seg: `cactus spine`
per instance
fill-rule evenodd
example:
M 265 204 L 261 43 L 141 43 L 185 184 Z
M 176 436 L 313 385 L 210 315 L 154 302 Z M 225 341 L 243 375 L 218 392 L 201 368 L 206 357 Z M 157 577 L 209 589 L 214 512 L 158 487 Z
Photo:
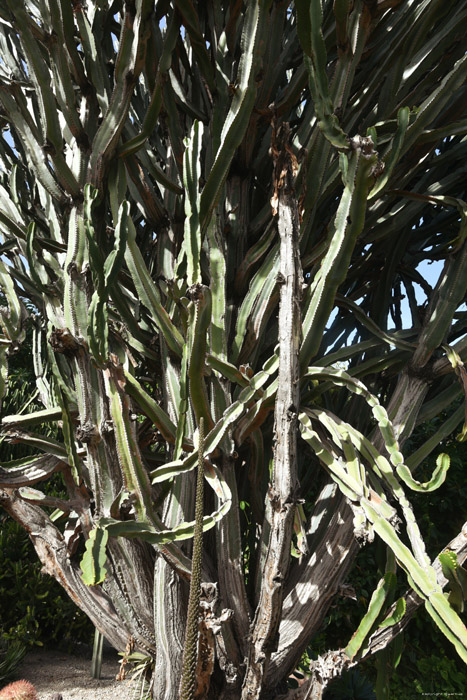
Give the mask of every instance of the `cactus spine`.
M 0 691 L 0 700 L 38 700 L 37 692 L 33 685 L 29 682 L 25 680 L 20 680 L 9 684 Z

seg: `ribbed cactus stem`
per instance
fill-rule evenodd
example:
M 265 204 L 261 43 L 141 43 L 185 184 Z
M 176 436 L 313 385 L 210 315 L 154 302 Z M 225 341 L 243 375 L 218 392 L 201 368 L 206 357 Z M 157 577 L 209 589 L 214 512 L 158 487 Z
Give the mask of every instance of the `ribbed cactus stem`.
M 180 700 L 194 700 L 196 688 L 196 676 L 199 606 L 201 587 L 201 573 L 203 526 L 204 475 L 204 461 L 203 457 L 204 445 L 204 420 L 201 416 L 199 426 L 198 459 L 195 516 L 195 522 L 193 546 L 192 569 L 187 618 L 180 696 Z
M 36 690 L 32 684 L 25 680 L 19 680 L 4 687 L 0 692 L 0 700 L 38 700 Z

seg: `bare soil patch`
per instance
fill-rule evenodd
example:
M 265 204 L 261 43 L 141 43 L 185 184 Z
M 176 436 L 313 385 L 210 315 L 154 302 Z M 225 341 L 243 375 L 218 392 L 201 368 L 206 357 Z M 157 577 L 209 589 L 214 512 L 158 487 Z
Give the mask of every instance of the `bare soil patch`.
M 114 680 L 120 669 L 119 658 L 116 652 L 106 652 L 103 660 L 101 678 L 96 680 L 91 677 L 91 660 L 82 656 L 66 654 L 56 650 L 41 649 L 27 654 L 19 667 L 13 680 L 26 679 L 35 686 L 40 700 L 52 700 L 55 693 L 61 693 L 64 700 L 129 700 L 139 697 L 138 689 L 129 676 L 123 681 Z M 4 686 L 0 681 L 0 687 Z

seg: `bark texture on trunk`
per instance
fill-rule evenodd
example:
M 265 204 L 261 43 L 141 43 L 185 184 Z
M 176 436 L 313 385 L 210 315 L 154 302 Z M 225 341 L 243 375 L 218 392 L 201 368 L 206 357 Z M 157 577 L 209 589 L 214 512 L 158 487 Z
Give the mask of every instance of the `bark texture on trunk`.
M 300 303 L 303 281 L 298 244 L 299 226 L 298 206 L 293 186 L 296 164 L 296 160 L 288 143 L 290 126 L 273 124 L 272 150 L 275 166 L 273 208 L 277 207 L 280 242 L 280 270 L 277 278 L 280 285 L 279 326 L 279 366 L 274 429 L 275 439 L 272 484 L 268 493 L 271 508 L 267 509 L 271 515 L 269 535 L 259 600 L 251 630 L 251 638 L 246 671 L 242 692 L 242 700 L 257 700 L 262 693 L 268 665 L 273 651 L 277 648 L 284 587 L 287 577 L 290 561 L 291 542 L 298 485 L 297 472 L 297 421 L 299 401 L 299 364 L 298 360 L 301 337 L 301 322 Z
M 77 606 L 85 612 L 99 630 L 116 649 L 125 649 L 129 636 L 122 620 L 109 597 L 100 586 L 88 587 L 82 580 L 79 565 L 71 559 L 66 541 L 60 531 L 53 524 L 43 510 L 39 507 L 28 503 L 16 496 L 15 491 L 11 489 L 1 489 L 0 494 L 0 504 L 10 516 L 22 525 L 29 535 L 45 572 L 56 579 Z

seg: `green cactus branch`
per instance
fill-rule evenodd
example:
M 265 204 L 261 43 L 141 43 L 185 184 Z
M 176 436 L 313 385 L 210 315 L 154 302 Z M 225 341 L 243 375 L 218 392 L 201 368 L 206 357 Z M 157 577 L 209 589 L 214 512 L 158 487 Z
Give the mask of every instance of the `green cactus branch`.
M 293 695 L 289 677 L 320 631 L 334 597 L 351 573 L 358 550 L 380 538 L 390 561 L 345 652 L 326 651 L 297 693 L 322 695 L 331 677 L 385 647 L 405 627 L 419 595 L 427 623 L 438 627 L 465 661 L 463 543 L 432 563 L 427 556 L 426 519 L 416 519 L 412 499 L 422 499 L 430 514 L 436 488 L 449 490 L 459 466 L 446 455 L 465 434 L 466 341 L 465 52 L 460 37 L 467 20 L 467 6 L 454 0 L 411 2 L 272 2 L 124 1 L 6 0 L 0 7 L 0 388 L 3 403 L 0 466 L 0 504 L 27 529 L 43 563 L 118 649 L 130 644 L 151 657 L 153 700 L 180 700 L 188 581 L 202 566 L 203 600 L 195 580 L 189 615 L 189 669 L 183 673 L 186 697 L 254 699 Z M 50 496 L 46 482 L 61 471 L 67 495 Z M 191 542 L 205 532 L 203 549 L 190 559 Z M 407 579 L 410 591 L 394 601 L 401 580 Z M 422 446 L 409 439 L 413 431 L 425 431 Z M 455 527 L 455 511 L 443 524 L 443 532 Z M 194 474 L 210 487 L 203 499 Z M 385 683 L 380 667 L 378 693 Z

